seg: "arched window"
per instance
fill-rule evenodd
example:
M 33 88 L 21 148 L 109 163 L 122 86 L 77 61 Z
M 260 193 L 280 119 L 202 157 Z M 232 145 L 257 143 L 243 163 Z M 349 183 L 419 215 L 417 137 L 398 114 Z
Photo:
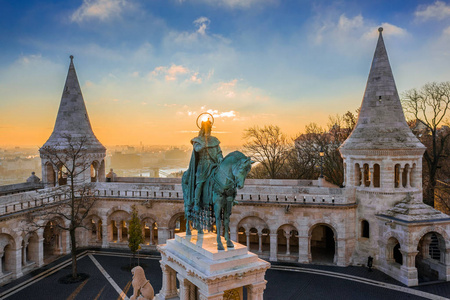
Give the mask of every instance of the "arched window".
M 374 166 L 373 173 L 374 171 L 373 178 L 373 186 L 376 187 L 380 187 L 380 165 L 378 164 L 374 164 Z
M 90 166 L 90 170 L 91 182 L 97 182 L 98 180 L 98 164 L 95 160 Z
M 407 183 L 408 179 L 407 177 L 410 170 L 410 168 L 408 164 L 406 164 L 402 173 L 402 185 L 405 189 L 407 187 Z
M 396 238 L 392 237 L 390 237 L 387 243 L 386 256 L 387 261 L 390 263 L 402 265 L 403 261 L 403 257 L 401 252 L 400 249 L 400 244 Z
M 355 186 L 360 186 L 361 184 L 361 169 L 359 164 L 357 162 L 355 165 Z
M 441 257 L 441 251 L 439 247 L 439 241 L 437 235 L 434 233 L 432 233 L 430 237 L 429 251 L 429 255 L 431 258 L 436 260 L 439 261 Z
M 393 251 L 393 255 L 395 262 L 401 265 L 403 264 L 403 260 L 402 253 L 400 251 L 400 244 L 398 243 L 394 246 Z
M 368 238 L 370 238 L 370 234 L 369 225 L 368 221 L 364 220 L 362 220 L 361 223 L 361 237 Z
M 67 181 L 68 171 L 64 165 L 60 164 L 58 167 L 58 183 L 60 186 L 68 184 L 67 183 Z
M 396 164 L 395 166 L 394 183 L 395 188 L 401 187 L 400 186 L 400 164 Z
M 50 184 L 51 186 L 55 186 L 56 182 L 55 177 L 55 172 L 51 163 L 47 162 L 45 165 L 46 175 L 46 183 Z

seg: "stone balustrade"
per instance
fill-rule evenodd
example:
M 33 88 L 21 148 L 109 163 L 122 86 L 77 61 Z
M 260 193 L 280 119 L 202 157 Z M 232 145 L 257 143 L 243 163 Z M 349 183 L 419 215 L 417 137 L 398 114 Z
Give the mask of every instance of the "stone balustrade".
M 355 202 L 349 200 L 343 192 L 343 189 L 331 187 L 320 187 L 311 185 L 312 181 L 288 180 L 247 180 L 245 187 L 237 192 L 236 200 L 242 204 L 253 204 L 257 203 L 262 204 L 296 204 L 300 205 L 304 204 L 313 205 L 341 205 Z M 133 182 L 101 182 L 95 183 L 95 194 L 99 199 L 108 198 L 146 200 L 184 201 L 180 179 L 162 179 L 160 180 L 154 179 L 150 182 L 141 183 Z M 14 213 L 67 199 L 65 194 L 61 193 L 61 187 L 57 190 L 54 188 L 40 189 L 42 190 L 26 192 L 0 197 L 0 216 Z

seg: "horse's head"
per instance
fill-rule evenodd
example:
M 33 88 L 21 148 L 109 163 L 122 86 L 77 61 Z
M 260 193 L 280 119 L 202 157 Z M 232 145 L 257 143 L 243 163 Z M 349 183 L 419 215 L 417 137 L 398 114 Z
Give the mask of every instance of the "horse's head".
M 236 186 L 238 189 L 242 189 L 244 185 L 245 178 L 246 178 L 251 169 L 251 166 L 253 162 L 251 161 L 250 157 L 245 157 L 240 159 L 240 161 L 233 170 L 233 175 L 235 178 Z

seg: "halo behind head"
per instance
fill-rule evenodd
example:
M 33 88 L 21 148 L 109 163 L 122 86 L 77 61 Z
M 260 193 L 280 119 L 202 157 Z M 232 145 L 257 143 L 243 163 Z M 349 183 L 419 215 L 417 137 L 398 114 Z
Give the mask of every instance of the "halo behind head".
M 196 124 L 199 129 L 201 129 L 201 125 L 199 125 L 199 119 L 203 122 L 207 120 L 203 120 L 202 116 L 207 116 L 207 115 L 211 116 L 206 118 L 211 120 L 211 126 L 213 126 L 214 122 L 214 118 L 212 114 L 207 112 L 204 112 L 202 113 L 197 117 Z

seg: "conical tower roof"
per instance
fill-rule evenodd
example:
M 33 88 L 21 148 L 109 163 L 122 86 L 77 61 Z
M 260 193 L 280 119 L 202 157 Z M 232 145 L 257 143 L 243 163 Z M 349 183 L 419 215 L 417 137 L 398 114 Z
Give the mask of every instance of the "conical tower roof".
M 91 126 L 79 83 L 73 62 L 73 56 L 70 56 L 70 64 L 57 116 L 53 132 L 43 147 L 48 146 L 62 148 L 68 143 L 67 136 L 75 139 L 86 138 L 86 142 L 85 144 L 88 149 L 94 151 L 105 151 L 106 149 L 99 141 L 94 134 Z
M 357 124 L 351 135 L 343 144 L 340 149 L 343 150 L 373 150 L 416 149 L 425 148 L 413 134 L 406 122 L 392 72 L 384 42 L 382 35 L 382 28 L 379 28 L 379 36 L 368 79 L 364 96 L 358 118 Z

